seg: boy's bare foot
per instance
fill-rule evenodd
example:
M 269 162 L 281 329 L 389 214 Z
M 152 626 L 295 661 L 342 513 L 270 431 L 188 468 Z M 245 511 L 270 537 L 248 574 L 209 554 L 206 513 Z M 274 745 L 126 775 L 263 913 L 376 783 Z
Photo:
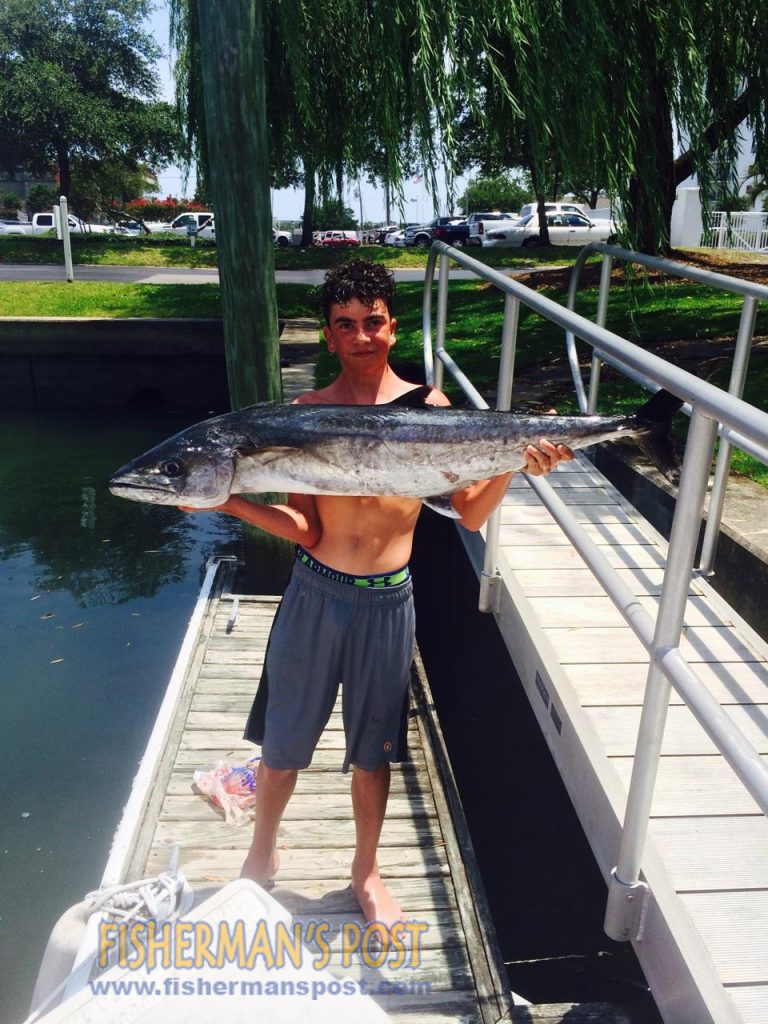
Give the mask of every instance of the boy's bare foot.
M 364 876 L 357 878 L 353 867 L 352 876 L 352 888 L 367 922 L 379 922 L 389 929 L 398 923 L 407 920 L 404 913 L 385 885 L 376 869 Z
M 265 887 L 270 883 L 279 868 L 279 853 L 273 848 L 266 858 L 250 851 L 240 871 L 240 877 L 250 879 Z

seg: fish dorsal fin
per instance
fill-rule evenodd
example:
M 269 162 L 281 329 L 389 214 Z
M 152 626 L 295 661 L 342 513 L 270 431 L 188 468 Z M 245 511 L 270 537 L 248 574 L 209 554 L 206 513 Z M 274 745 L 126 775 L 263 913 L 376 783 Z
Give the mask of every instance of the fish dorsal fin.
M 423 385 L 409 391 L 386 404 L 411 408 L 420 408 L 428 404 L 426 400 L 434 389 L 429 385 Z

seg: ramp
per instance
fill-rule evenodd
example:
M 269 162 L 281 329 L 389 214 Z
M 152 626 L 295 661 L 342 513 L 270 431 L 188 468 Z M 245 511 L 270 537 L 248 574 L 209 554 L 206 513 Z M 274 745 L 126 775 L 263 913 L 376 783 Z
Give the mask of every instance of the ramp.
M 651 816 L 650 837 L 642 863 L 651 894 L 635 949 L 665 1021 L 700 1024 L 706 1021 L 762 1024 L 768 1017 L 768 822 L 684 703 L 673 691 Z M 502 508 L 498 561 L 501 586 L 496 620 L 607 883 L 616 861 L 648 667 L 648 653 L 524 478 L 515 477 Z M 768 752 L 768 649 L 702 579 L 691 583 L 686 608 L 682 651 L 705 685 L 764 757 Z M 666 544 L 585 457 L 561 465 L 549 482 L 647 610 L 655 613 L 663 580 Z M 478 574 L 484 559 L 484 536 L 460 532 Z

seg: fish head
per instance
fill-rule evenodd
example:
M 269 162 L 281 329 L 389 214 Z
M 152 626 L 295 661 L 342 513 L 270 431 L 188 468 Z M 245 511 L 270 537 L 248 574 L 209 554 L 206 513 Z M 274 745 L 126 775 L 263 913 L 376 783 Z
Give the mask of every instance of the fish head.
M 109 483 L 110 491 L 117 496 L 137 501 L 169 505 L 184 505 L 204 509 L 221 505 L 229 496 L 236 469 L 236 449 L 230 445 L 191 430 L 179 434 L 125 465 L 114 474 Z

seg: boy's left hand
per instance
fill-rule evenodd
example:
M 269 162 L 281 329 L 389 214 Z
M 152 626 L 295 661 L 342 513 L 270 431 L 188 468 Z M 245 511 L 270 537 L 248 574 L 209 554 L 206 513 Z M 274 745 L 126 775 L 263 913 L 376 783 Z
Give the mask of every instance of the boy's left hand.
M 546 475 L 554 469 L 560 461 L 571 461 L 574 457 L 573 451 L 567 446 L 563 444 L 555 445 L 546 438 L 541 438 L 538 446 L 530 445 L 525 449 L 526 465 L 523 472 L 536 476 Z

